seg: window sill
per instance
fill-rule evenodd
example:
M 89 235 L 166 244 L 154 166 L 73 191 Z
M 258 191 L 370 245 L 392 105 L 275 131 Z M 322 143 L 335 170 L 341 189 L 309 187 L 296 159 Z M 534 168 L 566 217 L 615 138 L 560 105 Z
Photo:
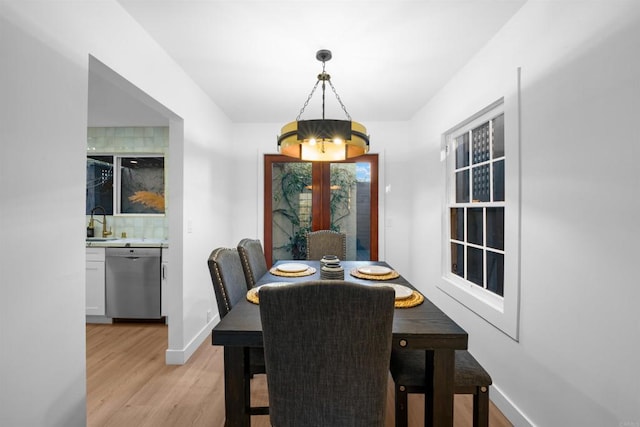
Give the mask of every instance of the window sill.
M 507 304 L 507 295 L 503 298 L 473 284 L 467 282 L 453 275 L 449 276 L 445 275 L 437 286 L 442 291 L 513 339 L 518 341 L 518 325 L 517 306 Z

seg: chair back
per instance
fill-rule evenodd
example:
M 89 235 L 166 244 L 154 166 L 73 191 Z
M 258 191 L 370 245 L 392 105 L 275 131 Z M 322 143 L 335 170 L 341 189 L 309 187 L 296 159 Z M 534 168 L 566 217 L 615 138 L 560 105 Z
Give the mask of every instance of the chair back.
M 286 286 L 262 287 L 259 296 L 267 376 L 271 424 L 278 427 L 311 426 L 358 426 L 367 427 L 384 426 L 388 374 L 391 346 L 395 294 L 391 288 L 360 285 L 339 280 L 299 282 Z
M 262 245 L 260 241 L 261 240 L 245 238 L 240 241 L 237 248 L 241 258 L 242 266 L 245 276 L 247 287 L 249 289 L 253 288 L 257 282 L 268 270 Z
M 240 299 L 246 297 L 247 287 L 241 263 L 240 256 L 236 248 L 217 248 L 211 254 L 208 259 L 208 264 L 221 320 Z
M 307 260 L 320 260 L 325 255 L 335 255 L 341 260 L 346 260 L 346 234 L 331 230 L 319 230 L 307 233 L 306 245 L 307 249 Z

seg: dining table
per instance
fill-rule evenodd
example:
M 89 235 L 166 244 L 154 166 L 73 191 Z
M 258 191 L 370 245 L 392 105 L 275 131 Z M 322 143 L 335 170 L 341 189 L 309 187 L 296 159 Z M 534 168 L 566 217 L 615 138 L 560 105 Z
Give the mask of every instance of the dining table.
M 467 349 L 468 336 L 465 330 L 449 317 L 390 265 L 383 261 L 341 261 L 340 265 L 344 271 L 344 280 L 367 285 L 394 284 L 409 288 L 420 298 L 419 304 L 409 307 L 395 307 L 392 329 L 392 347 L 394 351 L 413 350 L 424 350 L 426 371 L 424 425 L 438 427 L 453 426 L 454 400 L 454 351 Z M 250 427 L 250 377 L 248 373 L 249 347 L 263 347 L 262 331 L 258 301 L 250 301 L 249 295 L 256 289 L 248 291 L 247 297 L 235 304 L 231 310 L 212 330 L 212 345 L 224 346 L 225 418 L 225 427 Z M 277 282 L 298 282 L 321 280 L 321 261 L 301 260 L 280 260 L 256 282 L 255 287 Z M 306 264 L 309 274 L 303 275 L 280 274 L 278 267 L 286 263 Z M 369 276 L 358 273 L 372 267 L 385 269 L 395 274 L 385 281 L 383 276 Z

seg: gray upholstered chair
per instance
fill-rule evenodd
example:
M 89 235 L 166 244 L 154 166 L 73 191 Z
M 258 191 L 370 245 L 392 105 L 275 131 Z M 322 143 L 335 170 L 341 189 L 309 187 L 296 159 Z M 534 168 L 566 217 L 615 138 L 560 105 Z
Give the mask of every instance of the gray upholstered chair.
M 262 245 L 260 241 L 261 240 L 245 238 L 240 241 L 237 248 L 241 258 L 242 266 L 244 271 L 247 287 L 249 289 L 253 288 L 257 282 L 268 270 Z
M 338 280 L 299 282 L 286 286 L 262 287 L 259 296 L 267 374 L 271 425 L 276 427 L 323 426 L 359 426 L 366 427 L 385 426 L 385 408 L 395 295 L 392 289 L 387 287 L 370 287 Z
M 395 405 L 396 427 L 406 427 L 408 421 L 407 393 L 425 393 L 425 352 L 417 350 L 393 350 L 391 357 L 390 370 L 395 383 Z M 473 394 L 473 427 L 488 427 L 489 407 L 489 387 L 492 383 L 491 377 L 473 356 L 467 350 L 455 350 L 455 385 L 454 389 L 456 394 Z
M 319 230 L 307 233 L 306 244 L 307 260 L 320 260 L 325 255 L 335 255 L 341 260 L 346 260 L 346 234 L 331 230 Z
M 224 318 L 237 302 L 246 297 L 247 289 L 244 273 L 241 263 L 240 256 L 236 248 L 216 248 L 210 255 L 208 259 L 208 265 L 216 298 L 220 319 Z M 249 387 L 250 383 L 249 379 L 256 374 L 266 374 L 263 348 L 249 348 L 249 365 L 248 372 L 245 372 L 246 378 L 245 383 L 247 386 L 247 393 L 250 393 Z M 248 409 L 248 413 L 252 415 L 261 415 L 268 414 L 268 407 L 252 407 Z

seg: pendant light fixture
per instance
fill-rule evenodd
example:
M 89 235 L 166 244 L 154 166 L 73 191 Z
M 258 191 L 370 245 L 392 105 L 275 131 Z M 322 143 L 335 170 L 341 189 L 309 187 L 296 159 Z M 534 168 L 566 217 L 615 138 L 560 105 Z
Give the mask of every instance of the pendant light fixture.
M 295 121 L 289 123 L 282 127 L 281 134 L 277 139 L 279 152 L 285 155 L 307 161 L 338 161 L 366 154 L 369 150 L 369 137 L 366 133 L 366 128 L 361 124 L 352 120 L 336 91 L 330 79 L 330 75 L 325 72 L 325 63 L 332 58 L 331 51 L 323 49 L 316 52 L 316 59 L 322 62 L 322 72 L 318 75 L 317 80 Z M 329 84 L 348 120 L 325 119 L 325 92 L 327 83 Z M 311 120 L 299 120 L 320 82 L 322 89 L 322 118 Z

